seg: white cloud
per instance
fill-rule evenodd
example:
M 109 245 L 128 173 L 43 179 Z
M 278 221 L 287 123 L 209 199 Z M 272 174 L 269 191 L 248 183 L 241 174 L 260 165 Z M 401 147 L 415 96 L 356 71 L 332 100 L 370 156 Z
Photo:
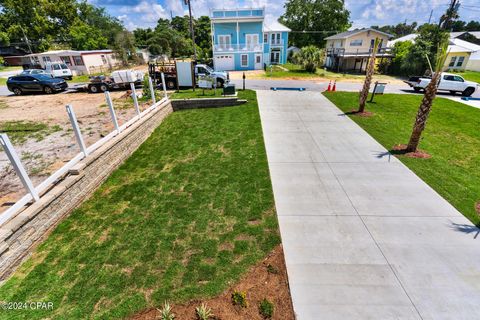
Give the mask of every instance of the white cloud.
M 137 5 L 133 6 L 122 6 L 118 11 L 125 14 L 123 15 L 132 14 L 136 14 L 139 19 L 138 24 L 141 25 L 156 23 L 159 18 L 168 18 L 169 14 L 166 11 L 161 4 L 154 0 L 141 0 Z M 123 20 L 126 24 L 134 22 Z

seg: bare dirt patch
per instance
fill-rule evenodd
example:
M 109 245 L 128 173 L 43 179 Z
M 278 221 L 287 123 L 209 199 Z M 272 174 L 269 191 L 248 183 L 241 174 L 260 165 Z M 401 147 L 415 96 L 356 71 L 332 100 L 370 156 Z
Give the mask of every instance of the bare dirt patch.
M 51 130 L 39 139 L 33 136 L 14 144 L 17 153 L 30 176 L 34 185 L 36 185 L 75 156 L 79 151 L 65 108 L 67 104 L 73 105 L 86 145 L 89 146 L 113 130 L 110 114 L 105 102 L 105 94 L 92 94 L 81 92 L 69 92 L 50 95 L 42 94 L 35 95 L 13 96 L 0 97 L 0 123 L 24 121 L 34 124 L 42 123 L 50 127 L 58 128 L 58 130 Z M 0 147 L 0 213 L 24 195 L 25 193 L 20 181 L 13 170 L 5 153 Z M 132 99 L 125 97 L 125 91 L 115 91 L 110 93 L 116 107 L 116 114 L 120 125 L 132 118 L 135 114 Z M 142 104 L 141 110 L 147 109 L 148 104 Z
M 176 320 L 191 320 L 196 319 L 195 308 L 204 303 L 211 309 L 214 315 L 216 320 L 242 320 L 247 319 L 251 320 L 264 319 L 259 312 L 259 304 L 265 297 L 274 304 L 273 320 L 290 320 L 295 318 L 291 301 L 282 246 L 278 246 L 261 262 L 251 268 L 247 274 L 236 284 L 217 297 L 205 300 L 195 300 L 183 305 L 173 305 L 173 311 Z M 130 318 L 132 320 L 148 320 L 159 319 L 160 314 L 157 308 L 152 308 L 137 314 Z M 233 305 L 231 297 L 233 291 L 246 292 L 246 297 L 248 304 L 248 308 L 243 308 Z
M 421 150 L 417 150 L 416 152 L 408 152 L 406 151 L 407 145 L 403 144 L 397 144 L 391 150 L 393 154 L 398 155 L 404 156 L 412 158 L 417 158 L 426 159 L 431 158 L 431 155 L 426 152 Z
M 360 112 L 357 110 L 351 110 L 351 111 L 344 114 L 348 115 L 352 115 L 361 117 L 365 117 L 367 118 L 372 116 L 375 114 L 372 112 L 366 111 Z

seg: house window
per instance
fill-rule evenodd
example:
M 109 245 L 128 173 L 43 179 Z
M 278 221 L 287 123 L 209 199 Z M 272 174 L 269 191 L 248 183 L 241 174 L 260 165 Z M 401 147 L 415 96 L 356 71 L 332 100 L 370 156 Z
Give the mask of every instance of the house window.
M 357 40 L 353 40 L 350 42 L 350 46 L 362 46 L 363 42 L 362 39 L 355 39 Z
M 60 57 L 62 61 L 62 62 L 66 64 L 67 66 L 71 66 L 71 61 L 69 56 L 62 56 Z
M 281 43 L 281 33 L 272 33 L 271 36 L 271 44 L 274 45 L 280 45 Z
M 259 44 L 259 35 L 257 34 L 247 34 L 246 36 L 246 40 L 247 48 L 250 50 L 254 50 L 256 46 L 257 48 Z
M 107 60 L 105 56 L 106 55 L 101 55 L 102 62 L 103 64 L 107 64 Z
M 455 62 L 457 57 L 455 55 L 453 58 L 452 56 L 449 64 L 449 67 L 453 67 L 455 66 Z
M 458 58 L 456 63 L 456 67 L 461 67 L 463 64 L 465 57 L 461 56 L 459 57 Z
M 242 54 L 241 57 L 241 67 L 248 67 L 248 54 Z
M 264 33 L 264 41 L 263 39 L 264 43 L 268 43 L 268 34 L 266 33 Z
M 46 62 L 51 62 L 51 58 L 49 56 L 46 56 L 42 57 L 43 62 L 48 63 Z
M 84 64 L 83 60 L 81 56 L 73 56 L 74 64 L 77 66 L 83 66 Z
M 218 42 L 219 48 L 223 50 L 228 49 L 230 49 L 231 45 L 231 35 L 218 35 Z

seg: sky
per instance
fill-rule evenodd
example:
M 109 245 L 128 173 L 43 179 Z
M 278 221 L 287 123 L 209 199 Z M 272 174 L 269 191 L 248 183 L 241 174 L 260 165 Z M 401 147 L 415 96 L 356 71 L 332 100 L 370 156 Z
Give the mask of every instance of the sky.
M 374 25 L 396 24 L 402 22 L 410 23 L 416 21 L 420 24 L 427 22 L 433 9 L 432 21 L 437 21 L 447 8 L 450 0 L 345 0 L 346 6 L 351 12 L 350 19 L 352 23 L 352 28 L 368 27 Z M 154 27 L 158 18 L 167 18 L 171 16 L 188 14 L 188 8 L 184 4 L 184 0 L 87 0 L 92 4 L 106 8 L 109 13 L 122 21 L 127 29 L 131 30 L 138 28 Z M 286 0 L 191 0 L 193 16 L 209 15 L 209 9 L 245 7 L 266 7 L 266 20 L 275 20 L 285 12 L 283 6 Z M 480 12 L 480 2 L 476 0 L 461 0 L 460 15 L 460 20 L 479 20 Z

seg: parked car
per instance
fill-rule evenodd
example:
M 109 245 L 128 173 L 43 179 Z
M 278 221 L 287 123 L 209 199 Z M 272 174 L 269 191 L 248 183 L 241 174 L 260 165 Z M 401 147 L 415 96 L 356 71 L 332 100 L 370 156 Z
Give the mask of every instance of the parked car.
M 73 75 L 72 72 L 65 63 L 55 62 L 51 62 L 46 64 L 45 69 L 46 73 L 51 74 L 53 77 L 65 79 L 72 80 Z
M 20 95 L 24 93 L 33 92 L 43 92 L 47 94 L 51 94 L 55 92 L 65 90 L 68 86 L 65 80 L 56 78 L 43 74 L 32 74 L 28 75 L 19 75 L 8 78 L 7 82 L 7 86 L 8 90 L 12 92 L 16 95 Z
M 448 91 L 453 94 L 460 93 L 464 96 L 469 97 L 475 92 L 479 85 L 478 83 L 467 81 L 462 77 L 458 75 L 454 74 L 446 73 L 442 73 L 441 76 L 438 88 L 439 91 Z M 419 76 L 415 76 L 411 77 L 405 82 L 417 92 L 425 89 L 430 82 L 432 78 Z
M 20 75 L 26 75 L 43 74 L 47 74 L 45 70 L 41 69 L 26 69 L 21 72 Z

